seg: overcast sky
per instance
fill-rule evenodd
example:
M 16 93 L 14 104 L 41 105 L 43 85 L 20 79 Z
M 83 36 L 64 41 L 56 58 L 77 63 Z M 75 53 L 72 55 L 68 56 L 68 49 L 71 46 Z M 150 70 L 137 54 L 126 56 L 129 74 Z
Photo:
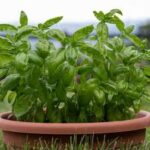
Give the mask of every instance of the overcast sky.
M 41 22 L 49 18 L 62 15 L 64 16 L 63 22 L 86 22 L 95 21 L 95 19 L 92 13 L 93 10 L 100 10 L 107 11 L 113 8 L 117 8 L 121 9 L 124 15 L 123 18 L 125 20 L 141 20 L 150 18 L 150 0 L 0 0 L 0 23 L 8 22 L 10 23 L 19 21 L 18 20 L 20 11 L 23 10 L 28 14 L 30 22 L 33 23 Z

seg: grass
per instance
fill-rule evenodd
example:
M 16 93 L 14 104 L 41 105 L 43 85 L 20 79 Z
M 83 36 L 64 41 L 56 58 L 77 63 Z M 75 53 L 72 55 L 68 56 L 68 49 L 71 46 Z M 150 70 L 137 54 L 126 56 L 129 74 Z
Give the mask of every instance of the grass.
M 147 129 L 147 130 L 145 143 L 139 147 L 133 147 L 132 144 L 125 147 L 123 146 L 119 149 L 122 150 L 149 150 L 150 148 L 150 128 Z M 76 144 L 74 143 L 76 142 L 71 142 L 71 143 L 65 146 L 66 147 L 65 150 L 93 150 L 90 147 L 88 142 L 87 142 L 83 144 L 82 143 L 78 145 Z M 56 144 L 52 144 L 49 149 L 47 145 L 47 148 L 43 148 L 43 144 L 39 142 L 40 146 L 39 145 L 39 150 L 60 150 Z M 142 110 L 150 111 L 150 102 L 145 102 L 142 107 Z M 113 150 L 115 149 L 110 149 L 108 145 L 107 149 L 105 146 L 105 143 L 101 144 L 97 150 Z M 7 150 L 3 144 L 2 139 L 2 134 L 0 131 L 0 150 Z M 2 112 L 8 110 L 8 108 L 4 107 L 3 104 L 0 103 L 0 112 Z M 24 146 L 26 147 L 22 150 L 29 150 L 28 146 Z M 111 147 L 113 143 L 115 145 L 116 142 L 112 143 L 111 142 Z M 10 150 L 14 150 L 16 149 L 12 149 Z

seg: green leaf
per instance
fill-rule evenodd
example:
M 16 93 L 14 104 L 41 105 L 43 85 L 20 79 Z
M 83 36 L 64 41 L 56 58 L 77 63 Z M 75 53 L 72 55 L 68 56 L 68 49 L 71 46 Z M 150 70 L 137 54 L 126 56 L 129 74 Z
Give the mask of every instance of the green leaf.
M 106 24 L 104 23 L 99 23 L 97 26 L 96 30 L 98 37 L 101 42 L 106 41 L 108 38 L 108 28 Z
M 30 66 L 30 70 L 29 70 L 27 75 L 26 78 L 27 82 L 30 87 L 35 89 L 38 88 L 39 88 L 39 79 L 42 72 L 41 71 L 40 67 L 38 66 Z
M 85 64 L 85 65 L 78 66 L 77 68 L 78 74 L 82 74 L 88 72 L 92 72 L 93 66 L 89 64 Z
M 6 105 L 9 105 L 6 107 L 12 107 L 12 105 L 14 102 L 16 98 L 17 94 L 16 92 L 12 91 L 8 90 L 10 91 L 7 91 L 7 93 L 5 97 L 4 96 L 4 100 L 3 100 Z
M 99 104 L 103 105 L 105 102 L 106 98 L 105 97 L 105 93 L 101 90 L 97 88 L 94 90 L 95 101 L 96 99 L 97 104 Z
M 133 34 L 128 34 L 130 35 L 125 34 L 126 39 L 127 38 L 137 46 L 143 49 L 144 47 L 145 49 L 145 42 L 143 42 L 140 38 Z
M 105 14 L 101 11 L 98 12 L 94 11 L 93 12 L 95 16 L 98 20 L 103 21 L 105 17 Z
M 20 24 L 21 26 L 25 26 L 28 25 L 28 18 L 25 12 L 23 11 L 21 11 L 20 16 Z
M 118 9 L 113 9 L 107 13 L 106 16 L 107 18 L 107 16 L 111 17 L 116 14 L 118 14 L 122 15 L 122 11 Z
M 129 25 L 131 26 L 126 27 L 125 31 L 127 34 L 131 34 L 129 33 L 133 32 L 134 29 L 134 25 Z
M 78 50 L 72 47 L 70 47 L 66 49 L 65 52 L 65 57 L 68 62 L 73 65 L 73 64 L 77 63 L 78 55 Z
M 18 29 L 14 26 L 9 24 L 0 24 L 0 31 L 9 31 L 16 32 L 17 30 Z
M 95 56 L 99 56 L 100 58 L 100 52 L 95 48 L 91 46 L 84 44 L 79 44 L 81 51 L 85 52 L 89 55 Z
M 16 45 L 16 49 L 20 52 L 25 52 L 25 53 L 29 51 L 30 51 L 31 47 L 31 45 L 30 41 L 24 40 L 20 40 L 15 43 Z
M 45 29 L 47 29 L 57 23 L 61 21 L 63 17 L 61 15 L 60 17 L 56 17 L 48 20 L 44 22 L 44 23 L 40 25 L 40 28 L 44 30 Z
M 71 99 L 75 94 L 75 92 L 68 91 L 66 94 L 67 98 Z
M 0 69 L 0 80 L 4 78 L 7 74 L 8 73 L 8 69 Z
M 77 41 L 76 42 L 80 40 L 84 39 L 92 32 L 94 28 L 93 25 L 89 25 L 89 26 L 84 27 L 78 30 L 74 33 L 73 33 L 72 37 L 73 41 Z
M 50 42 L 47 40 L 39 40 L 36 44 L 37 51 L 36 49 L 36 51 L 38 55 L 44 59 L 49 55 L 51 47 L 50 46 Z M 53 48 L 53 50 L 54 50 L 54 49 Z
M 31 35 L 32 35 L 32 33 L 35 29 L 35 27 L 29 26 L 24 26 L 20 28 L 17 33 L 15 39 L 16 37 L 16 41 L 20 41 L 19 40 L 27 38 Z
M 59 106 L 58 104 L 58 109 L 60 109 L 60 110 L 64 108 L 65 107 L 65 103 L 64 102 L 60 102 Z
M 47 33 L 48 37 L 53 38 L 61 42 L 65 42 L 64 41 L 66 37 L 65 33 L 63 31 L 56 29 L 51 29 L 47 31 Z
M 12 62 L 14 61 L 14 56 L 10 54 L 2 53 L 0 53 L 0 68 L 7 66 Z
M 28 63 L 28 58 L 27 54 L 26 54 L 22 52 L 23 53 L 19 53 L 16 55 L 15 64 L 17 69 L 21 71 L 24 71 L 25 70 Z
M 8 90 L 12 90 L 17 87 L 18 84 L 20 79 L 20 75 L 18 74 L 11 74 L 9 75 L 5 78 L 2 80 L 1 85 L 2 88 L 7 91 Z
M 125 29 L 124 30 L 125 26 L 125 25 L 123 21 L 116 16 L 114 16 L 113 21 L 114 25 L 115 23 L 120 32 L 123 32 Z
M 33 51 L 32 51 L 28 54 L 29 60 L 29 62 L 40 66 L 43 64 L 43 59 L 37 55 L 37 53 Z
M 14 48 L 14 46 L 12 42 L 8 39 L 4 37 L 0 37 L 0 49 L 5 50 L 10 50 Z
M 149 67 L 144 67 L 144 72 L 146 76 L 150 76 L 150 67 L 148 66 Z
M 35 99 L 36 98 L 32 95 L 29 95 L 25 94 L 27 95 L 22 95 L 19 97 L 17 97 L 13 105 L 13 110 L 12 111 L 14 115 L 18 118 L 21 117 L 30 111 L 34 103 Z

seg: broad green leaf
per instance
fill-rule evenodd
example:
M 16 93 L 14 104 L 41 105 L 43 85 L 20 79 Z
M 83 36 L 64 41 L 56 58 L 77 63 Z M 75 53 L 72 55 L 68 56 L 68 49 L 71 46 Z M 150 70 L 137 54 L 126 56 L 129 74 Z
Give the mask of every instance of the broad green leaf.
M 68 91 L 66 94 L 66 97 L 70 99 L 75 95 L 75 92 Z
M 19 53 L 16 55 L 15 62 L 16 68 L 21 71 L 25 70 L 28 63 L 28 55 L 22 52 L 23 53 Z
M 9 31 L 16 32 L 17 30 L 18 29 L 14 26 L 9 24 L 0 24 L 0 31 Z
M 109 16 L 107 17 L 112 17 L 113 15 L 118 14 L 122 15 L 122 14 L 121 10 L 117 9 L 113 9 L 107 13 L 106 16 L 106 17 Z
M 6 97 L 5 95 L 3 102 L 4 100 L 4 102 L 7 106 L 8 107 L 12 107 L 12 105 L 14 102 L 16 98 L 17 94 L 16 92 L 12 91 L 8 90 L 10 91 L 7 91 Z
M 44 22 L 44 23 L 40 25 L 40 28 L 44 30 L 45 29 L 47 29 L 53 25 L 61 21 L 63 17 L 61 15 L 60 17 L 56 17 L 48 20 Z
M 144 67 L 144 72 L 146 76 L 150 76 L 150 67 L 148 66 L 149 67 Z
M 8 69 L 0 69 L 0 80 L 4 78 L 7 74 L 8 73 Z
M 62 42 L 64 42 L 64 41 L 66 37 L 65 33 L 63 31 L 56 29 L 51 29 L 47 31 L 47 35 L 50 37 Z
M 78 55 L 78 50 L 72 47 L 70 47 L 66 49 L 65 52 L 65 57 L 68 62 L 73 65 L 73 64 L 77 63 Z
M 92 32 L 94 28 L 93 25 L 89 25 L 89 26 L 84 27 L 78 30 L 74 33 L 73 33 L 72 37 L 73 41 L 77 41 L 76 42 L 83 39 L 87 38 L 88 35 Z
M 105 64 L 101 64 L 98 66 L 93 68 L 93 71 L 94 73 L 100 80 L 107 81 L 108 77 L 108 74 L 106 69 L 104 65 Z
M 13 105 L 13 110 L 12 111 L 14 115 L 18 118 L 24 115 L 29 112 L 33 105 L 35 101 L 35 97 L 33 95 L 29 95 L 25 94 L 27 95 L 22 95 L 19 97 L 17 97 Z
M 65 107 L 65 103 L 64 102 L 60 102 L 59 107 L 58 105 L 58 109 L 60 109 L 60 110 L 64 108 Z
M 125 26 L 124 22 L 120 19 L 118 18 L 120 17 L 114 16 L 113 21 L 115 25 L 116 23 L 116 27 L 120 30 L 118 31 L 123 32 L 125 29 L 124 30 Z
M 137 46 L 143 49 L 145 46 L 145 42 L 143 42 L 140 38 L 133 34 L 125 34 L 126 39 L 127 38 L 133 43 Z
M 49 46 L 51 46 L 49 41 L 47 40 L 39 40 L 36 44 L 36 49 L 37 47 L 36 53 L 37 51 L 38 55 L 44 59 L 49 55 L 51 47 Z
M 125 30 L 126 33 L 129 34 L 134 30 L 134 25 L 129 25 L 131 26 L 126 27 Z
M 4 37 L 0 37 L 0 49 L 5 50 L 10 50 L 14 48 L 14 44 L 8 39 Z
M 102 42 L 106 41 L 108 38 L 108 28 L 106 24 L 104 23 L 99 23 L 97 26 L 96 30 L 99 40 Z
M 18 74 L 11 74 L 9 75 L 5 78 L 2 80 L 1 85 L 2 88 L 7 91 L 8 90 L 12 90 L 17 87 L 18 84 L 20 79 L 20 75 Z
M 35 89 L 39 87 L 39 80 L 40 76 L 42 73 L 40 68 L 38 67 L 40 66 L 30 66 L 30 71 L 29 69 L 27 76 L 26 74 L 26 79 L 28 84 L 30 87 Z
M 94 91 L 95 101 L 96 99 L 97 104 L 101 104 L 101 105 L 105 104 L 105 99 L 106 101 L 105 94 L 102 90 L 101 90 L 98 88 L 97 87 Z
M 103 21 L 105 18 L 105 14 L 101 11 L 98 12 L 94 11 L 93 12 L 95 16 L 98 20 Z
M 121 38 L 117 37 L 115 37 L 113 38 L 108 40 L 106 44 L 111 50 L 115 51 L 119 51 L 123 50 L 124 46 L 124 42 Z
M 23 11 L 21 11 L 20 16 L 20 24 L 21 26 L 25 26 L 28 25 L 28 18 L 25 12 Z
M 70 63 L 65 61 L 63 64 L 62 73 L 62 81 L 64 86 L 68 86 L 69 85 L 73 82 L 76 75 L 75 72 L 75 67 L 73 65 L 69 64 Z
M 85 65 L 78 66 L 77 69 L 78 74 L 88 73 L 89 71 L 89 73 L 92 72 L 93 66 L 89 64 L 85 64 Z
M 81 44 L 79 45 L 81 50 L 81 51 L 85 52 L 89 55 L 96 56 L 100 56 L 100 52 L 95 48 L 91 46 L 85 44 Z
M 121 92 L 125 92 L 128 88 L 128 82 L 127 82 L 123 80 L 122 80 L 118 82 L 116 88 L 117 86 L 117 90 Z
M 30 41 L 24 40 L 20 40 L 15 43 L 16 45 L 16 50 L 18 50 L 20 52 L 24 52 L 25 53 L 29 51 L 30 51 L 31 47 L 31 45 Z
M 17 33 L 15 39 L 16 37 L 16 41 L 18 41 L 22 39 L 27 38 L 32 35 L 32 33 L 35 29 L 35 27 L 29 26 L 24 26 L 20 28 Z
M 37 65 L 41 66 L 43 63 L 43 59 L 37 55 L 37 53 L 33 51 L 31 51 L 28 55 L 29 59 L 29 63 L 30 62 Z
M 10 63 L 14 61 L 14 56 L 10 54 L 2 53 L 0 53 L 0 68 L 4 67 L 10 64 Z

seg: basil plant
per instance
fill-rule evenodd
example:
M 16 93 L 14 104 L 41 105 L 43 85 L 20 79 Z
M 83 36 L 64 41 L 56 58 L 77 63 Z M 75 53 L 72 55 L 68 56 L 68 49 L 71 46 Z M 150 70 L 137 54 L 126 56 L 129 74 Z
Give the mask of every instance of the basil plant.
M 142 64 L 150 59 L 150 51 L 146 47 L 146 41 L 140 39 L 132 33 L 134 26 L 125 26 L 124 22 L 118 17 L 123 13 L 116 8 L 105 14 L 101 11 L 97 12 L 93 12 L 98 21 L 96 26 L 90 25 L 84 27 L 76 31 L 70 36 L 66 35 L 63 31 L 57 29 L 52 26 L 62 20 L 62 17 L 56 17 L 34 26 L 29 25 L 27 15 L 22 11 L 20 15 L 20 26 L 15 26 L 8 24 L 0 24 L 0 31 L 5 33 L 7 36 L 0 36 L 0 100 L 9 108 L 16 120 L 35 122 L 94 122 L 113 121 L 131 119 L 135 117 L 136 113 L 140 110 L 141 102 L 148 98 L 147 86 L 149 81 L 150 69 Z M 109 32 L 108 24 L 112 24 L 116 26 L 120 34 L 114 37 L 110 37 Z M 36 42 L 32 43 L 31 38 L 34 38 Z M 60 43 L 60 47 L 56 46 L 56 42 Z

